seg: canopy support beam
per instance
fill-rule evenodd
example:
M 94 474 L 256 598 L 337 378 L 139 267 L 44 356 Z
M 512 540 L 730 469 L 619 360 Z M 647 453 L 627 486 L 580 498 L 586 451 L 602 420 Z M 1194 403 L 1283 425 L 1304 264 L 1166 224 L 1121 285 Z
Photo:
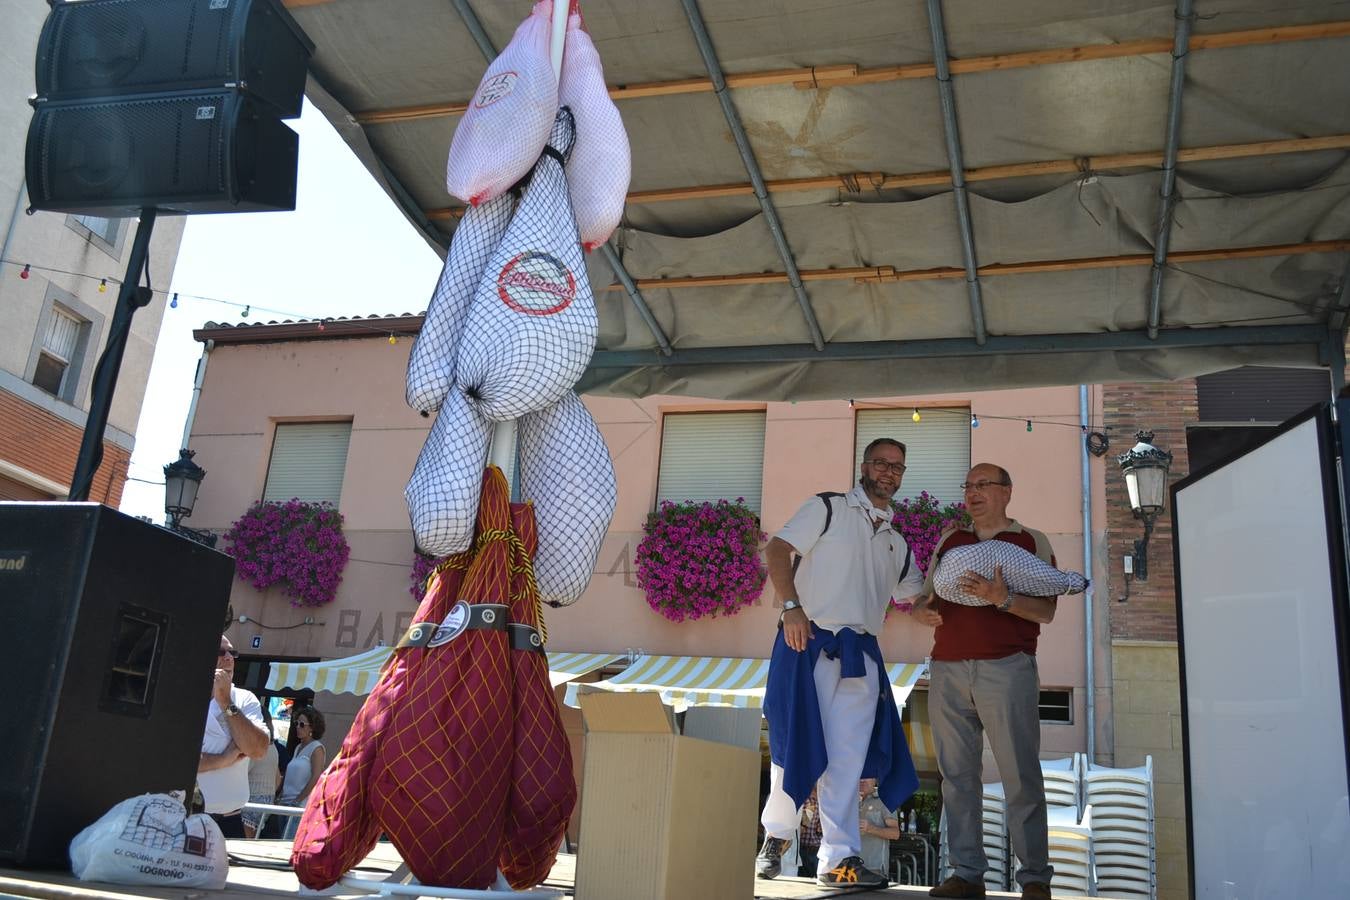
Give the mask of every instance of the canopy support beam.
M 659 357 L 652 351 L 596 351 L 590 364 L 593 370 L 644 367 L 769 364 L 828 360 L 865 361 L 929 358 L 983 357 L 993 354 L 1012 355 L 1245 346 L 1264 346 L 1304 344 L 1320 348 L 1326 339 L 1327 330 L 1324 324 L 1305 325 L 1191 328 L 1183 327 L 1163 329 L 1155 340 L 1147 340 L 1145 331 L 1127 331 L 1017 336 L 990 336 L 982 346 L 967 338 L 904 341 L 830 342 L 821 353 L 804 344 L 698 348 L 675 351 L 670 357 Z
M 965 179 L 965 168 L 958 124 L 941 0 L 927 0 L 927 5 L 935 59 L 937 82 L 941 104 L 952 189 L 959 225 L 966 284 L 975 343 L 983 346 L 988 339 L 969 202 Z
M 1158 337 L 1161 318 L 1162 281 L 1168 253 L 1172 220 L 1176 200 L 1175 191 L 1177 156 L 1180 139 L 1179 131 L 1186 63 L 1194 14 L 1192 0 L 1178 0 L 1175 15 L 1176 20 L 1172 58 L 1169 104 L 1162 173 L 1161 200 L 1151 275 L 1148 321 L 1148 335 L 1151 340 Z
M 786 271 L 787 277 L 806 322 L 812 343 L 817 351 L 824 350 L 825 342 L 815 312 L 801 280 L 793 253 L 789 245 L 777 212 L 766 186 L 760 167 L 733 100 L 702 15 L 696 0 L 681 0 L 713 87 L 738 150 L 752 183 L 755 195 Z
M 662 354 L 668 355 L 673 351 L 670 341 L 649 307 L 633 279 L 626 269 L 610 241 L 602 245 L 601 253 L 656 341 Z M 482 54 L 489 63 L 497 57 L 498 53 L 468 0 L 453 0 L 454 6 Z

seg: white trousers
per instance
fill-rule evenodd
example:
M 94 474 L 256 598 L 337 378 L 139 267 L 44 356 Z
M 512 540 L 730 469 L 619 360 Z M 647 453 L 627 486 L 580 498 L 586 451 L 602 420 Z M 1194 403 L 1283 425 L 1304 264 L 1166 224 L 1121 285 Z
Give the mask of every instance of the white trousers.
M 858 788 L 875 719 L 879 690 L 876 663 L 865 655 L 866 675 L 860 678 L 840 678 L 840 662 L 820 654 L 813 673 L 821 717 L 828 763 L 817 784 L 822 838 L 818 853 L 818 872 L 827 872 L 848 857 L 861 855 Z M 770 790 L 761 818 L 766 834 L 777 838 L 793 839 L 800 822 L 800 809 L 783 790 L 783 768 L 774 763 L 771 767 Z

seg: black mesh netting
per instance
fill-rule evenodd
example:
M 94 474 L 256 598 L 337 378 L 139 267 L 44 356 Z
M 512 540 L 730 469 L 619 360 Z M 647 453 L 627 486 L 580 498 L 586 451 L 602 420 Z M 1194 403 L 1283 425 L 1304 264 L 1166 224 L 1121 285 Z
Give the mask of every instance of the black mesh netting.
M 574 603 L 586 588 L 615 508 L 617 493 L 615 475 L 609 452 L 597 425 L 579 398 L 569 390 L 557 404 L 521 418 L 517 423 L 520 473 L 522 496 L 534 502 L 538 534 L 538 549 L 533 563 L 541 600 L 556 606 Z
M 493 426 L 476 412 L 461 389 L 456 386 L 449 391 L 425 442 L 405 491 L 416 546 L 426 554 L 441 557 L 464 551 L 470 546 L 477 515 L 482 482 Z
M 1028 551 L 1002 540 L 989 540 L 973 544 L 955 547 L 944 553 L 933 575 L 934 588 L 942 599 L 966 606 L 988 605 L 986 600 L 966 594 L 959 586 L 958 581 L 967 570 L 991 579 L 995 566 L 999 566 L 1008 587 L 1015 593 L 1027 596 L 1055 596 L 1078 593 L 1086 589 L 1088 581 L 1081 573 L 1059 570 Z

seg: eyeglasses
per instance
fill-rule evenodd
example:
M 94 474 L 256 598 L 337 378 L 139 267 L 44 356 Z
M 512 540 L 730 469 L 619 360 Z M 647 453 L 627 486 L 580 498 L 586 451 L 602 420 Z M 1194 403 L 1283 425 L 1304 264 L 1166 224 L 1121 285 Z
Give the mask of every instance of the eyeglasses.
M 871 465 L 876 469 L 898 475 L 903 475 L 907 468 L 905 464 L 901 463 L 891 463 L 883 460 L 875 459 L 870 460 L 865 460 L 865 463 Z
M 233 659 L 237 659 L 240 655 L 238 651 L 232 648 L 222 648 L 218 654 L 218 658 L 222 658 L 227 656 Z
M 987 490 L 992 486 L 1010 486 L 1010 482 L 985 480 L 980 480 L 973 482 L 965 482 L 960 485 L 961 490 L 965 492 L 983 492 Z
M 298 720 L 296 723 L 297 727 L 304 727 L 309 728 L 309 723 L 303 720 Z

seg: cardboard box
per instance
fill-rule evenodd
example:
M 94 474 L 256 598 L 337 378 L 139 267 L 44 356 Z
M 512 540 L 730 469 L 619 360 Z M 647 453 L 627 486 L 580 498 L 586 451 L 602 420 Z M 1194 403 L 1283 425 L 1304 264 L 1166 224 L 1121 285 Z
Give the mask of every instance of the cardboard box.
M 676 734 L 672 720 L 656 693 L 619 693 L 595 691 L 578 695 L 587 734 L 579 847 L 576 874 L 576 900 L 685 900 L 697 897 L 716 897 L 720 900 L 752 900 L 760 772 L 760 755 L 753 750 Z

